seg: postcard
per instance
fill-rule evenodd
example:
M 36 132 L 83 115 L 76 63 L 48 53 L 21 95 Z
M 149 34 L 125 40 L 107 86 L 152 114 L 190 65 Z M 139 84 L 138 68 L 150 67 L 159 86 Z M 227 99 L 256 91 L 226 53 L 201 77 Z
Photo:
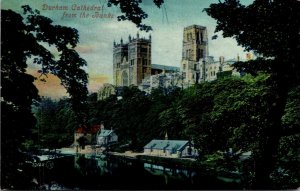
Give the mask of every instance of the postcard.
M 236 0 L 113 0 L 2 0 L 1 5 L 1 105 L 2 109 L 1 138 L 2 177 L 1 189 L 77 190 L 166 189 L 296 189 L 300 186 L 297 143 L 299 132 L 295 129 L 299 121 L 299 68 L 294 64 L 299 57 L 293 55 L 300 48 L 295 44 L 298 34 L 291 32 L 296 29 L 296 8 L 299 4 L 292 0 L 281 4 L 276 1 Z M 278 63 L 283 63 L 284 67 L 278 67 Z

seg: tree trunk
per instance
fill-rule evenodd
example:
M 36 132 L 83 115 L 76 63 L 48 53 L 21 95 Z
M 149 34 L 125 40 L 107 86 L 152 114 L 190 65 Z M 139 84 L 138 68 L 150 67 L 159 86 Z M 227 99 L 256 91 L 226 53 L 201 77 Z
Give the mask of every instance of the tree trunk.
M 284 114 L 285 106 L 287 101 L 288 89 L 288 85 L 282 80 L 277 79 L 273 79 L 272 83 L 271 98 L 270 102 L 268 118 L 267 117 L 268 124 L 265 128 L 259 143 L 259 152 L 258 156 L 255 161 L 255 178 L 253 188 L 256 189 L 273 189 L 271 180 L 270 175 L 274 169 L 277 159 L 279 145 L 279 141 L 281 136 L 282 128 L 281 119 Z

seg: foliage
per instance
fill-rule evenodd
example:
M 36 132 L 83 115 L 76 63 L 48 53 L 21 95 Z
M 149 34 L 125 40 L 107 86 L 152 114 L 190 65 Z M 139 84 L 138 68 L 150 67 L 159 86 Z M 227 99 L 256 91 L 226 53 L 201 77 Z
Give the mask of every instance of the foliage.
M 247 76 L 243 78 L 227 78 L 214 81 L 214 82 L 198 85 L 194 95 L 181 100 L 182 102 L 180 108 L 182 120 L 186 128 L 186 133 L 193 136 L 192 138 L 202 154 L 211 154 L 219 150 L 227 150 L 228 148 L 241 149 L 245 151 L 253 149 L 256 142 L 254 141 L 257 136 L 258 128 L 263 122 L 262 120 L 264 112 L 257 107 L 257 105 L 263 105 L 263 100 L 266 98 L 261 96 L 268 90 L 262 82 L 265 81 L 266 75 L 261 75 L 255 78 Z
M 221 175 L 222 173 L 231 172 L 239 172 L 239 167 L 240 163 L 238 159 L 238 155 L 226 155 L 226 153 L 222 152 L 219 151 L 212 154 L 206 155 L 200 162 L 201 165 L 207 169 L 214 172 L 215 173 Z
M 30 135 L 30 129 L 35 126 L 35 120 L 31 112 L 31 105 L 34 100 L 38 100 L 38 91 L 33 83 L 36 78 L 26 73 L 29 63 L 35 64 L 41 67 L 39 71 L 41 75 L 40 79 L 45 80 L 46 73 L 51 73 L 59 77 L 63 86 L 65 87 L 71 98 L 72 107 L 78 116 L 84 107 L 87 91 L 87 75 L 81 67 L 87 64 L 77 53 L 74 49 L 79 39 L 78 31 L 72 28 L 54 25 L 50 19 L 39 14 L 39 11 L 33 10 L 28 6 L 23 6 L 24 13 L 21 15 L 10 10 L 1 10 L 1 26 L 6 29 L 2 31 L 1 50 L 1 90 L 2 128 L 2 135 L 1 144 L 6 145 L 2 150 L 2 171 L 3 175 L 2 184 L 3 188 L 23 189 L 27 188 L 18 181 L 23 178 L 12 177 L 16 174 L 21 174 L 17 170 L 22 159 L 20 151 L 22 148 L 22 144 Z M 58 57 L 53 55 L 58 52 Z M 22 177 L 26 177 L 24 171 Z M 56 49 L 53 53 L 52 49 Z
M 132 149 L 138 149 L 136 145 L 140 145 L 141 140 L 139 136 L 143 130 L 145 126 L 145 122 L 144 121 L 146 113 L 149 107 L 150 102 L 143 92 L 141 92 L 137 87 L 131 86 L 133 87 L 124 87 L 122 94 L 122 99 L 115 102 L 113 106 L 114 106 L 112 112 L 110 119 L 109 117 L 108 125 L 115 129 L 117 134 L 120 134 L 119 138 L 124 140 L 124 143 L 130 143 Z
M 300 170 L 299 160 L 300 162 L 300 134 L 298 133 L 300 128 L 299 118 L 300 108 L 300 99 L 299 101 L 300 85 L 290 91 L 289 94 L 288 101 L 286 105 L 285 112 L 284 116 L 282 117 L 282 121 L 285 128 L 286 135 L 280 139 L 279 146 L 278 158 L 279 158 L 278 162 L 276 163 L 276 167 L 273 171 L 271 175 L 273 181 L 276 185 L 276 188 L 283 189 L 297 188 L 299 184 Z
M 112 5 L 117 6 L 119 6 L 120 9 L 123 14 L 123 15 L 118 16 L 118 19 L 119 21 L 124 20 L 128 20 L 133 22 L 140 30 L 144 30 L 147 32 L 150 30 L 152 30 L 152 27 L 145 24 L 142 24 L 142 20 L 147 18 L 148 16 L 140 6 L 140 5 L 142 2 L 142 0 L 109 0 L 108 2 L 108 6 L 111 7 Z M 161 6 L 164 2 L 164 0 L 153 0 L 154 3 L 159 9 Z
M 282 121 L 284 125 L 287 130 L 294 128 L 292 127 L 300 128 L 300 114 L 299 116 L 300 110 L 300 86 L 298 86 L 294 88 L 289 92 L 289 95 L 285 109 L 285 113 L 282 118 Z
M 270 76 L 268 83 L 270 95 L 266 101 L 266 106 L 268 113 L 264 116 L 265 122 L 260 128 L 258 140 L 257 152 L 255 157 L 256 165 L 254 188 L 265 189 L 271 189 L 272 185 L 269 177 L 275 166 L 278 152 L 280 138 L 282 135 L 283 127 L 281 121 L 287 101 L 288 93 L 291 89 L 299 84 L 300 75 L 299 56 L 300 47 L 298 41 L 300 36 L 299 29 L 299 3 L 295 0 L 276 0 L 272 1 L 266 0 L 256 0 L 251 4 L 247 6 L 242 5 L 238 0 L 226 0 L 215 4 L 211 4 L 209 8 L 205 9 L 208 15 L 217 20 L 216 32 L 222 31 L 224 37 L 232 37 L 236 39 L 239 45 L 243 46 L 247 51 L 251 50 L 258 54 L 258 59 L 245 62 L 239 62 L 235 64 L 238 70 L 245 71 L 256 75 L 260 71 L 268 72 Z
M 69 146 L 73 143 L 74 130 L 80 125 L 76 121 L 76 116 L 72 108 L 68 99 L 62 99 L 58 101 L 54 101 L 49 98 L 42 98 L 40 102 L 34 107 L 33 111 L 37 121 L 36 127 L 32 129 L 32 137 L 34 137 L 34 145 L 40 148 L 45 148 L 54 149 Z
M 299 186 L 300 168 L 300 163 L 299 165 L 300 157 L 300 134 L 295 134 L 297 135 L 293 135 L 282 137 L 280 141 L 279 152 L 278 157 L 279 159 L 276 164 L 276 168 L 272 171 L 271 176 L 272 180 L 275 185 L 275 188 L 282 189 L 287 189 L 296 188 Z

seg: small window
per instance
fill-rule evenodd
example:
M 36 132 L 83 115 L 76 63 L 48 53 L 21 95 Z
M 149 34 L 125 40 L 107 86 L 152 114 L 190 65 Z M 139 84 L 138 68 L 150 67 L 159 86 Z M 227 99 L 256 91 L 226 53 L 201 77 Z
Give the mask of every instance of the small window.
M 203 33 L 201 31 L 200 35 L 200 39 L 202 43 L 203 41 Z
M 204 58 L 204 53 L 203 49 L 200 49 L 200 58 Z
M 148 60 L 144 59 L 142 61 L 143 66 L 147 65 L 147 61 Z
M 141 50 L 142 53 L 147 53 L 147 48 L 142 47 Z

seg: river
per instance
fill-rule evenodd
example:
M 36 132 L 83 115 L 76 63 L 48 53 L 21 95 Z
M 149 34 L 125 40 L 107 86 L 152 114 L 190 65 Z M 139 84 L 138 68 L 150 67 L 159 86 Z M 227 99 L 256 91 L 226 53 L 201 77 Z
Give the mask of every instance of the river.
M 113 157 L 101 157 L 97 158 L 84 155 L 78 155 L 76 156 L 68 156 L 54 160 L 53 165 L 44 165 L 36 166 L 32 172 L 36 178 L 36 181 L 39 185 L 38 189 L 46 189 L 53 190 L 57 189 L 88 190 L 109 190 L 113 189 L 120 190 L 150 190 L 163 189 L 182 190 L 191 189 L 195 190 L 204 189 L 242 189 L 238 183 L 232 183 L 225 182 L 215 177 L 191 170 L 179 169 L 167 169 L 160 166 L 143 163 L 137 160 L 126 160 Z

